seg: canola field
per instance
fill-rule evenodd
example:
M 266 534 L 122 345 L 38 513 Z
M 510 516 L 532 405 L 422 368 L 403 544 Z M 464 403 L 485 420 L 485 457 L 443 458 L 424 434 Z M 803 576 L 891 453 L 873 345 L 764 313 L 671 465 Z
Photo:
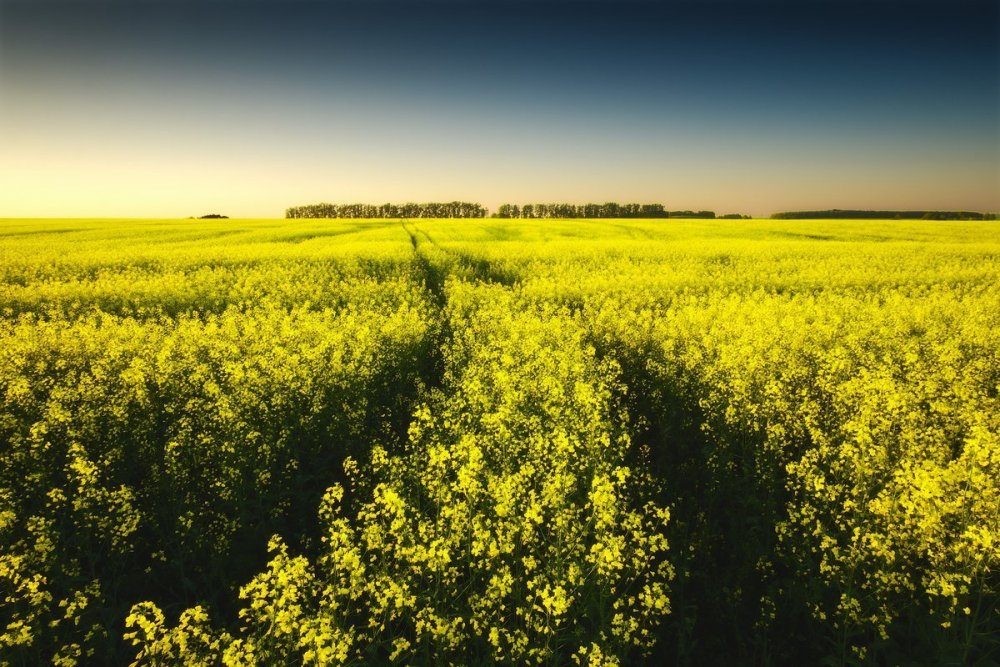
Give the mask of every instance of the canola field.
M 422 220 L 0 221 L 0 664 L 8 665 L 717 664 L 998 664 L 1000 645 L 1000 224 L 988 222 L 620 220 Z

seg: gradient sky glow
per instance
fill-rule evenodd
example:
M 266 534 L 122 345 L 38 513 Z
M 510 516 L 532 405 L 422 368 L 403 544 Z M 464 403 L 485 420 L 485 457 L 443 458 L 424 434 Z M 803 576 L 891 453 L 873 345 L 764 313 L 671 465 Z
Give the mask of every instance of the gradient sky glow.
M 0 0 L 0 216 L 94 216 L 183 217 L 217 211 L 236 217 L 279 217 L 287 206 L 318 202 L 471 200 L 493 207 L 507 201 L 634 201 L 764 215 L 778 210 L 827 208 L 1000 209 L 1000 5 L 993 1 L 949 0 L 835 2 L 831 0 L 765 1 L 438 1 L 117 1 Z

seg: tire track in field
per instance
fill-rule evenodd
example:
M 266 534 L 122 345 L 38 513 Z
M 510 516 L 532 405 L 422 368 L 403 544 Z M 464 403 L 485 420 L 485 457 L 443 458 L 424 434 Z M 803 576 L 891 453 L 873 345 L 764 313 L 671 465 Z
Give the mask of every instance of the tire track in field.
M 445 365 L 445 351 L 451 344 L 453 333 L 446 312 L 448 297 L 444 284 L 450 272 L 448 266 L 440 262 L 435 262 L 429 255 L 419 237 L 420 232 L 405 219 L 399 222 L 408 236 L 413 250 L 413 260 L 416 266 L 419 280 L 430 297 L 430 303 L 434 310 L 434 328 L 430 336 L 430 342 L 427 348 L 428 352 L 420 373 L 423 386 L 432 389 L 438 389 L 444 385 Z
M 425 230 L 414 227 L 412 231 L 407 229 L 416 250 L 421 238 L 443 256 L 454 263 L 475 281 L 502 285 L 509 288 L 515 286 L 521 279 L 515 274 L 499 266 L 487 259 L 463 251 L 447 248 L 440 244 Z
M 439 311 L 443 310 L 447 300 L 447 296 L 445 292 L 445 282 L 449 272 L 447 266 L 436 265 L 428 255 L 419 237 L 422 232 L 411 226 L 407 220 L 402 220 L 400 224 L 410 239 L 414 255 L 414 260 L 417 266 L 421 281 L 435 303 Z M 441 249 L 427 237 L 430 242 L 439 250 Z
M 593 322 L 587 324 L 591 341 L 600 357 L 614 361 L 619 366 L 628 421 L 627 432 L 635 444 L 647 447 L 654 476 L 663 484 L 660 501 L 671 506 L 672 520 L 668 532 L 677 576 L 671 588 L 674 612 L 662 628 L 652 664 L 727 664 L 767 664 L 778 652 L 790 650 L 776 635 L 766 633 L 760 600 L 768 592 L 768 579 L 759 564 L 775 550 L 777 507 L 767 489 L 763 488 L 749 452 L 755 444 L 752 434 L 706 432 L 704 426 L 709 418 L 701 406 L 699 389 L 681 371 L 643 342 L 596 331 Z M 815 656 L 780 653 L 780 664 L 811 664 Z

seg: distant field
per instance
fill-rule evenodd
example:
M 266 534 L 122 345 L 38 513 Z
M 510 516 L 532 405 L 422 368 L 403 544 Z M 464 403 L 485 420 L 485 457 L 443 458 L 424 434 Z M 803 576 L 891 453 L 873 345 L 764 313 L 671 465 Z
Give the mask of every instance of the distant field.
M 836 220 L 413 220 L 0 220 L 0 664 L 525 664 L 997 664 L 1000 651 L 1000 223 Z

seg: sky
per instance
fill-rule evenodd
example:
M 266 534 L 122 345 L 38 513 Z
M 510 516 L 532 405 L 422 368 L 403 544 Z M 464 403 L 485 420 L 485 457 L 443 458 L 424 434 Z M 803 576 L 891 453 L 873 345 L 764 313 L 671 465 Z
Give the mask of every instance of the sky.
M 288 206 L 322 202 L 478 201 L 494 210 L 500 203 L 617 201 L 665 204 L 670 209 L 707 209 L 764 216 L 776 211 L 839 208 L 1000 210 L 1000 3 L 991 0 L 731 1 L 441 0 L 248 0 L 0 0 L 0 217 L 187 217 L 216 212 L 235 217 L 281 217 Z

